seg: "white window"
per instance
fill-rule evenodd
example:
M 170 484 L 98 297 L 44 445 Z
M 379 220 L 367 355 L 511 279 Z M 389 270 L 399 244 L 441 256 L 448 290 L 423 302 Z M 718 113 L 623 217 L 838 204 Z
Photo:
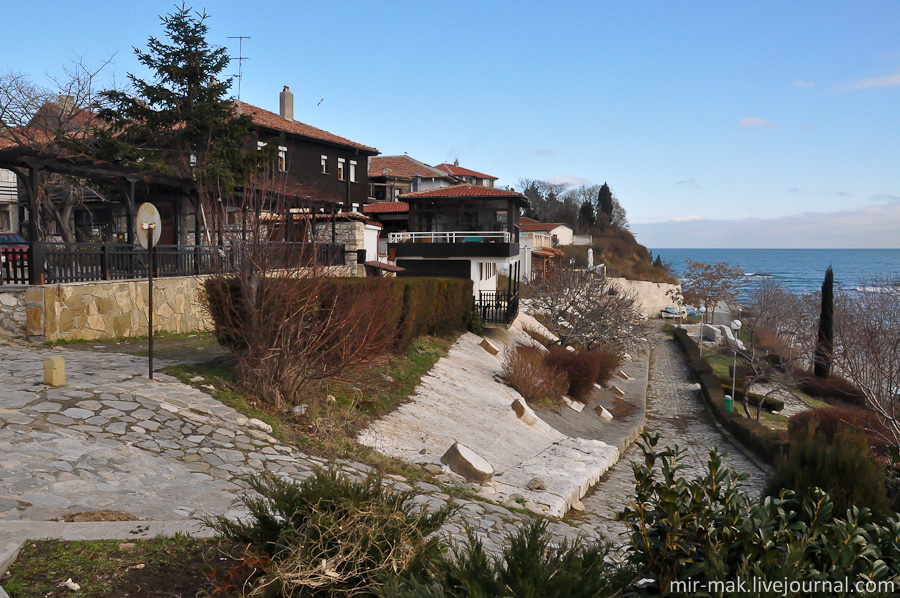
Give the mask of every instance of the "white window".
M 257 147 L 260 151 L 264 149 L 267 145 L 267 143 L 260 141 L 257 142 Z
M 351 159 L 350 164 L 350 168 L 349 172 L 350 182 L 357 182 L 356 172 L 357 168 L 357 161 Z
M 345 158 L 338 158 L 338 175 L 337 177 L 339 181 L 344 181 L 345 177 L 344 173 L 345 171 Z
M 322 174 L 327 174 L 327 156 L 322 154 L 321 159 L 321 170 Z
M 281 172 L 286 172 L 287 168 L 286 167 L 286 154 L 287 148 L 283 146 L 279 146 L 278 163 L 278 170 Z

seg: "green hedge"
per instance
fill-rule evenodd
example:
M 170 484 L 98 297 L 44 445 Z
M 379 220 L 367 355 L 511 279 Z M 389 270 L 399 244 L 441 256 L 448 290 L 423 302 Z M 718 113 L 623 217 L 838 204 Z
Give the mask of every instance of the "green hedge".
M 472 280 L 429 277 L 293 279 L 289 277 L 271 277 L 260 282 L 258 294 L 267 298 L 259 303 L 265 307 L 260 317 L 263 326 L 278 328 L 291 316 L 287 312 L 297 307 L 288 307 L 280 298 L 305 292 L 315 292 L 317 298 L 308 305 L 331 306 L 340 314 L 341 310 L 350 311 L 356 301 L 367 299 L 368 313 L 362 314 L 354 312 L 354 316 L 376 318 L 388 325 L 388 329 L 395 331 L 394 345 L 397 350 L 404 350 L 417 338 L 424 335 L 441 335 L 465 331 L 472 321 Z M 241 328 L 246 319 L 242 303 L 242 288 L 238 278 L 214 278 L 207 279 L 205 286 L 206 301 L 220 343 L 231 348 L 241 348 Z
M 675 329 L 674 338 L 682 348 L 688 358 L 688 364 L 695 378 L 700 384 L 702 397 L 719 423 L 742 444 L 765 462 L 774 465 L 785 452 L 787 447 L 786 435 L 769 429 L 757 422 L 734 413 L 727 413 L 725 407 L 725 392 L 719 379 L 714 375 L 707 361 L 699 357 L 699 348 L 683 329 Z

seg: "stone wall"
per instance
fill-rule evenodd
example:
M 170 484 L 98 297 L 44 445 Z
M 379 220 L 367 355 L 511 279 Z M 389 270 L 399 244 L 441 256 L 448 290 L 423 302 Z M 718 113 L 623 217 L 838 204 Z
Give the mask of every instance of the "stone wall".
M 365 250 L 365 219 L 354 220 L 340 219 L 335 222 L 335 243 L 344 244 L 345 254 L 345 265 L 348 269 L 349 276 L 365 277 L 365 265 L 357 263 L 357 250 Z M 317 238 L 324 242 L 331 242 L 331 222 L 319 222 L 316 226 Z M 377 256 L 370 258 L 365 259 L 377 259 Z
M 0 289 L 0 336 L 7 334 L 15 336 L 24 336 L 26 331 L 26 322 L 25 289 L 11 290 Z
M 633 291 L 637 296 L 641 312 L 651 317 L 660 317 L 660 310 L 667 307 L 677 306 L 666 293 L 673 288 L 679 288 L 679 285 L 664 283 L 657 283 L 645 281 L 635 281 L 622 278 L 610 278 L 616 285 L 628 291 Z
M 88 340 L 148 335 L 148 285 L 146 280 L 128 280 L 39 286 L 29 287 L 26 292 L 27 314 L 27 335 L 30 340 L 56 341 L 61 340 Z M 200 301 L 200 290 L 205 277 L 175 277 L 155 279 L 153 296 L 154 328 L 156 332 L 182 333 L 209 329 L 210 321 Z

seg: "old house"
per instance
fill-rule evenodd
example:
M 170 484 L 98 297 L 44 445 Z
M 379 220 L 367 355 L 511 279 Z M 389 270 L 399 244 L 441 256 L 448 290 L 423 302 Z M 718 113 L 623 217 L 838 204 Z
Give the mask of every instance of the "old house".
M 453 164 L 444 163 L 434 167 L 458 179 L 464 183 L 491 188 L 495 187 L 496 177 L 459 166 L 459 161 L 455 160 Z

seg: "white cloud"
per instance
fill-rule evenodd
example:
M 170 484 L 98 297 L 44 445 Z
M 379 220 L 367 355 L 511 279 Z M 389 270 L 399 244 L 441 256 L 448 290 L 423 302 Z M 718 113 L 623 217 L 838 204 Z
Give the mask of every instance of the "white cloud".
M 796 79 L 793 83 L 793 87 L 800 89 L 807 89 L 815 87 L 815 82 L 808 81 L 801 79 Z
M 871 89 L 887 87 L 895 87 L 900 86 L 900 73 L 890 75 L 878 76 L 861 79 L 848 83 L 840 84 L 835 87 L 836 91 L 845 91 Z
M 773 128 L 777 126 L 771 121 L 767 119 L 758 117 L 745 117 L 740 120 L 740 125 L 745 128 Z
M 588 187 L 592 186 L 594 183 L 589 179 L 584 178 L 571 175 L 556 175 L 549 179 L 549 182 L 553 184 L 568 184 L 577 187 L 583 186 Z
M 651 247 L 698 247 L 711 248 L 722 247 L 747 248 L 900 248 L 900 237 L 896 234 L 900 227 L 900 196 L 882 194 L 871 198 L 875 203 L 860 208 L 830 212 L 809 212 L 777 218 L 750 218 L 739 220 L 686 219 L 681 218 L 658 222 L 633 222 L 631 227 L 641 243 Z

